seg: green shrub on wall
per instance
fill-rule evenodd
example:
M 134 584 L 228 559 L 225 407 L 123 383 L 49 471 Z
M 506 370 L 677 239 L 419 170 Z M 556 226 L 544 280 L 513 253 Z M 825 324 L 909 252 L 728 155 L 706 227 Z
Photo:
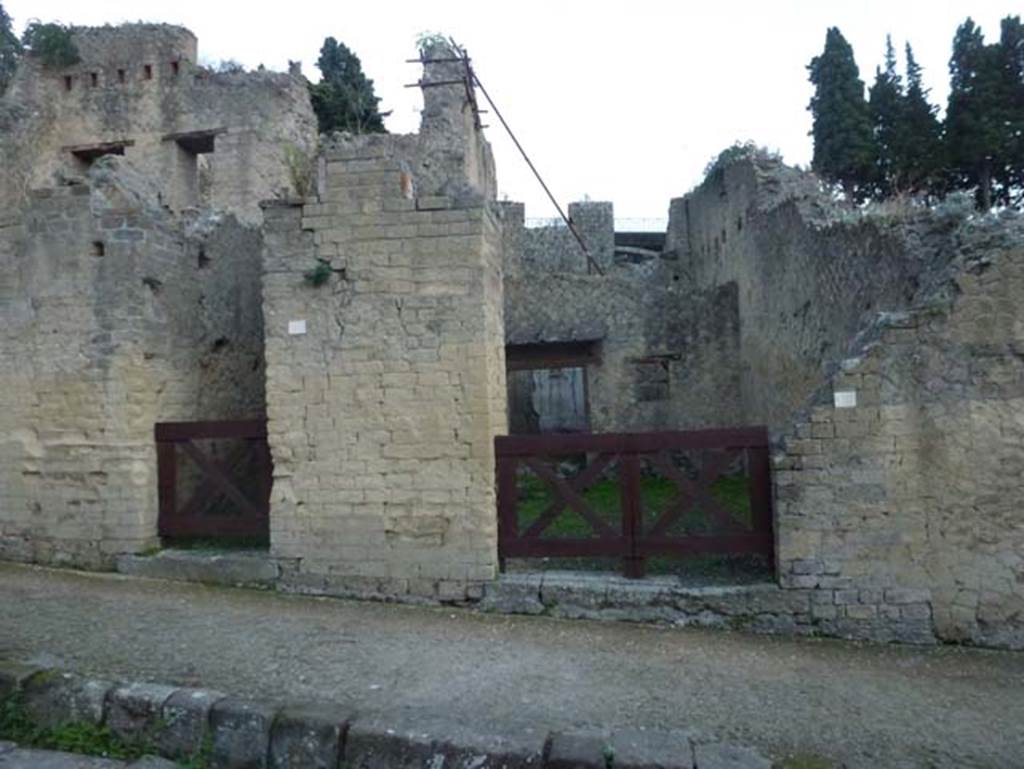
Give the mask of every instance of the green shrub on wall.
M 81 59 L 78 49 L 74 42 L 71 28 L 56 22 L 44 23 L 34 20 L 29 22 L 23 35 L 22 41 L 29 54 L 40 58 L 45 66 L 56 68 L 68 67 L 78 63 Z

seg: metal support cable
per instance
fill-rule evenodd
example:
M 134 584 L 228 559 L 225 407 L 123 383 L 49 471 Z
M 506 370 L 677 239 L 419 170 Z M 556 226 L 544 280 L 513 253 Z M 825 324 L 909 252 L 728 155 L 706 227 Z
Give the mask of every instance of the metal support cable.
M 409 61 L 423 64 L 432 63 L 448 63 L 463 62 L 466 72 L 465 84 L 467 91 L 467 98 L 473 109 L 477 128 L 482 128 L 479 117 L 481 111 L 478 107 L 473 90 L 474 86 L 478 87 L 549 199 L 579 245 L 587 261 L 588 268 L 604 276 L 604 271 L 591 254 L 582 236 L 572 219 L 568 217 L 549 188 L 475 72 L 471 65 L 468 53 L 453 40 L 449 38 L 448 42 L 459 55 L 455 57 L 432 59 L 421 58 Z M 429 86 L 455 84 L 459 81 L 448 81 L 428 83 L 421 82 L 410 86 Z
M 565 213 L 536 168 L 477 75 L 469 66 L 467 57 L 467 68 L 474 83 L 478 87 L 532 172 L 565 223 L 574 236 L 585 256 L 589 265 L 600 275 L 604 275 L 604 271 L 592 256 L 575 224 Z

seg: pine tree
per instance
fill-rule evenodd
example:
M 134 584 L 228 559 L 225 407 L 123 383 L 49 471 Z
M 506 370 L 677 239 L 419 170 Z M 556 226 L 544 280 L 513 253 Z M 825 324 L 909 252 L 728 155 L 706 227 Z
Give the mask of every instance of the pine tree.
M 960 188 L 976 188 L 979 209 L 988 210 L 996 200 L 1001 171 L 1013 149 L 1008 125 L 1012 116 L 1010 106 L 1005 100 L 1005 75 L 1002 67 L 1003 53 L 1000 45 L 985 46 L 982 32 L 969 17 L 956 31 L 950 63 L 951 83 L 946 122 L 946 142 L 953 185 Z
M 317 64 L 322 76 L 320 83 L 309 86 L 313 109 L 317 116 L 320 133 L 347 131 L 354 133 L 386 133 L 383 123 L 383 116 L 378 110 L 379 99 L 375 95 L 372 80 L 367 78 L 362 70 L 360 60 L 349 48 L 332 37 L 326 37 Z
M 901 79 L 896 70 L 896 59 L 890 36 L 886 35 L 885 69 L 876 68 L 876 79 L 869 92 L 869 105 L 873 129 L 876 163 L 875 194 L 884 197 L 901 188 L 901 135 L 904 130 L 903 119 L 904 94 Z
M 18 37 L 13 33 L 11 20 L 0 3 L 0 96 L 4 93 L 13 75 L 22 51 L 22 47 Z
M 821 55 L 813 58 L 808 67 L 810 80 L 815 87 L 815 93 L 809 105 L 813 120 L 812 134 L 814 141 L 813 168 L 826 180 L 840 183 L 849 196 L 862 200 L 871 190 L 871 183 L 874 176 L 874 146 L 871 120 L 868 105 L 864 97 L 864 84 L 860 77 L 851 47 L 837 27 L 828 29 L 824 50 Z
M 928 90 L 923 85 L 921 68 L 914 56 L 911 46 L 908 42 L 905 46 L 907 82 L 903 103 L 901 124 L 896 141 L 898 158 L 896 174 L 905 188 L 915 192 L 926 191 L 937 191 L 940 176 L 946 165 L 942 140 L 942 128 L 937 116 L 937 107 L 928 102 Z

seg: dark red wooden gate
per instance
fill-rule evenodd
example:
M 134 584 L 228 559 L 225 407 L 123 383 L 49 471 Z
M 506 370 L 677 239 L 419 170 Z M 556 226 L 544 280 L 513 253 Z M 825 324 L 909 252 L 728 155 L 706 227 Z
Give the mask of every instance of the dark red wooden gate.
M 768 438 L 765 427 L 679 432 L 506 436 L 496 438 L 500 559 L 520 557 L 621 557 L 626 576 L 643 576 L 645 557 L 660 555 L 715 554 L 759 554 L 773 562 L 773 543 Z M 719 487 L 727 479 L 739 479 L 746 501 L 740 500 L 740 515 L 722 501 Z M 532 474 L 534 485 L 547 494 L 529 515 L 524 515 L 523 479 Z M 645 492 L 651 478 L 658 478 L 664 503 L 658 510 Z M 558 532 L 552 524 L 570 510 L 575 517 L 574 532 Z M 600 509 L 596 495 L 587 493 L 601 483 L 605 509 Z
M 155 427 L 158 467 L 159 535 L 168 538 L 208 538 L 237 537 L 267 539 L 269 535 L 269 501 L 272 478 L 272 470 L 265 420 L 157 423 Z M 187 474 L 192 482 L 184 497 L 184 505 L 180 505 L 179 495 L 184 467 L 178 461 L 183 455 L 192 463 Z M 216 442 L 222 449 L 219 457 L 204 449 L 197 441 Z

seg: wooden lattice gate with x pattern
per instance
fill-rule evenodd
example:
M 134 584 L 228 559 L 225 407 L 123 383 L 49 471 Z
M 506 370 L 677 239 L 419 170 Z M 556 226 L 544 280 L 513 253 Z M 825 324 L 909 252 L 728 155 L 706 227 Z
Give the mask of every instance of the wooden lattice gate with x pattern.
M 698 554 L 764 556 L 770 566 L 774 554 L 768 438 L 765 427 L 679 432 L 506 436 L 496 438 L 500 558 L 564 558 L 621 557 L 625 576 L 643 577 L 647 557 Z
M 266 421 L 261 420 L 221 421 L 159 423 L 155 426 L 158 472 L 158 530 L 161 537 L 175 539 L 213 539 L 236 538 L 264 542 L 269 539 L 269 504 L 272 476 L 272 465 L 267 439 Z

